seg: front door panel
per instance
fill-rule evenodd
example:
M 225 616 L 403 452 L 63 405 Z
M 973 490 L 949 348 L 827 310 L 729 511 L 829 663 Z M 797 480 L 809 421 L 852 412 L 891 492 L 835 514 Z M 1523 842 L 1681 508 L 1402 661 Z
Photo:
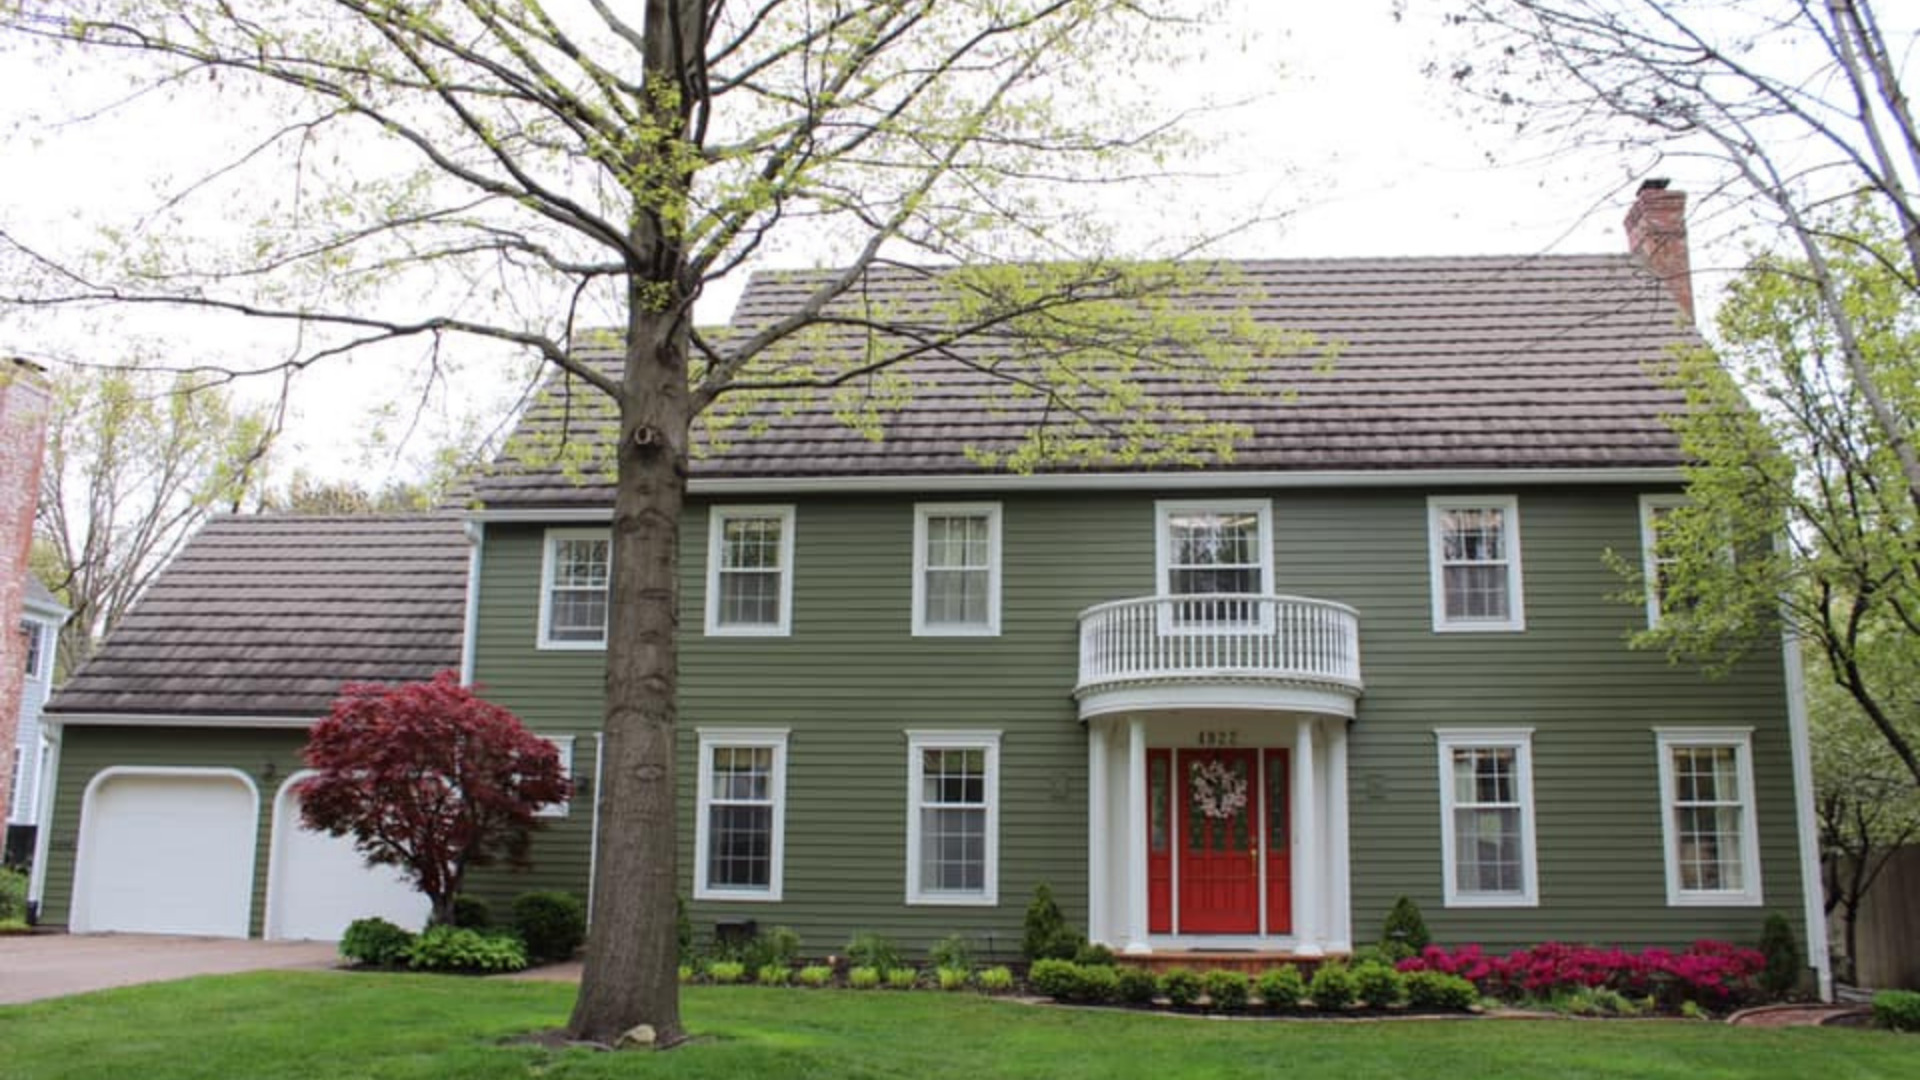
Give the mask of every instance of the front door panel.
M 1254 750 L 1228 749 L 1182 750 L 1178 757 L 1179 807 L 1179 933 L 1258 934 L 1260 914 L 1259 832 L 1262 822 L 1259 759 Z

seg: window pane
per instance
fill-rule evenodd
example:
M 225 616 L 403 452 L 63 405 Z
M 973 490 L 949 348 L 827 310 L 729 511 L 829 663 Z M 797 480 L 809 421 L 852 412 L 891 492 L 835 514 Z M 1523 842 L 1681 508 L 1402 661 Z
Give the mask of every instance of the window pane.
M 1447 561 L 1481 562 L 1502 561 L 1506 558 L 1503 527 L 1504 511 L 1498 508 L 1445 509 L 1442 514 L 1443 558 Z
M 558 641 L 599 641 L 604 639 L 607 613 L 607 593 L 603 590 L 555 590 L 552 597 L 549 625 L 549 638 Z
M 928 516 L 926 526 L 928 547 L 926 561 L 928 568 L 945 569 L 985 568 L 989 563 L 988 518 L 983 515 Z
M 568 539 L 556 542 L 555 554 L 554 585 L 560 588 L 604 589 L 608 583 L 608 562 L 609 542 L 604 540 Z
M 1165 756 L 1157 756 L 1150 759 L 1148 776 L 1150 817 L 1149 826 L 1151 851 L 1165 852 L 1169 846 L 1170 775 L 1170 760 Z
M 715 747 L 713 752 L 712 798 L 717 801 L 750 800 L 764 801 L 771 798 L 772 747 Z
M 749 569 L 776 570 L 780 567 L 782 519 L 777 518 L 727 518 L 723 524 L 722 567 L 728 569 Z
M 1489 566 L 1458 565 L 1444 567 L 1446 615 L 1450 618 L 1471 618 L 1505 619 L 1509 617 L 1509 599 L 1507 593 L 1507 568 L 1503 565 Z
M 723 571 L 719 577 L 720 599 L 720 620 L 725 625 L 778 625 L 779 611 L 781 578 L 778 571 Z
M 982 891 L 985 887 L 986 852 L 986 811 L 982 809 L 954 809 L 930 807 L 921 810 L 921 887 L 929 891 Z
M 768 806 L 714 805 L 710 808 L 708 883 L 716 887 L 765 888 L 770 885 L 772 822 L 772 808 Z
M 989 573 L 985 570 L 931 570 L 927 571 L 925 621 L 932 624 L 949 625 L 985 625 L 988 620 Z
M 922 752 L 922 801 L 928 804 L 956 804 L 984 806 L 986 800 L 984 751 L 976 749 L 931 749 Z
M 1681 808 L 1676 813 L 1679 830 L 1679 866 L 1682 888 L 1690 890 L 1740 890 L 1745 887 L 1741 855 L 1741 810 L 1731 807 Z
M 1518 808 L 1483 809 L 1456 809 L 1455 847 L 1457 876 L 1456 887 L 1463 891 L 1480 893 L 1501 892 L 1521 892 L 1524 888 L 1522 869 L 1520 812 Z

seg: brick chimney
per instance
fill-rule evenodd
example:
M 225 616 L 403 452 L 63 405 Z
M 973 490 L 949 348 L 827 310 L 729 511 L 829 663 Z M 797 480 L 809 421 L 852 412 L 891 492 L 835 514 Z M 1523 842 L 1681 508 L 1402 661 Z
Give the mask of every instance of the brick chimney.
M 40 479 L 49 396 L 43 369 L 25 360 L 0 358 L 0 821 L 11 799 L 12 769 L 25 675 L 25 642 L 18 630 L 22 619 L 28 561 Z
M 1652 273 L 1669 287 L 1688 325 L 1695 322 L 1688 239 L 1685 221 L 1686 193 L 1669 189 L 1668 179 L 1648 179 L 1642 183 L 1625 220 L 1625 228 L 1631 252 L 1643 260 Z

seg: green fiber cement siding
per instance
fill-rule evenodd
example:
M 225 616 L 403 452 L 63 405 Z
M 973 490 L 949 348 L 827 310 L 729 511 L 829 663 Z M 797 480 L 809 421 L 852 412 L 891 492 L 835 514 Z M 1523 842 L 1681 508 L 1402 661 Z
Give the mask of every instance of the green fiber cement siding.
M 1350 744 L 1353 933 L 1370 939 L 1396 895 L 1413 896 L 1439 939 L 1516 945 L 1552 938 L 1677 945 L 1705 935 L 1753 940 L 1763 909 L 1667 907 L 1653 727 L 1679 725 L 1752 726 L 1766 908 L 1800 919 L 1800 887 L 1784 697 L 1777 649 L 1717 682 L 1623 643 L 1645 614 L 1603 557 L 1608 549 L 1638 561 L 1638 490 L 1603 488 L 1519 490 L 1527 630 L 1519 633 L 1436 634 L 1431 629 L 1426 502 L 1427 490 L 1280 491 L 1273 498 L 1276 591 L 1340 600 L 1359 609 L 1366 685 Z M 691 882 L 695 732 L 704 726 L 790 728 L 783 903 L 692 903 L 695 926 L 744 917 L 798 928 L 812 952 L 834 949 L 856 930 L 880 930 L 916 949 L 957 930 L 1005 952 L 1017 943 L 1022 911 L 1036 884 L 1047 881 L 1075 921 L 1086 909 L 1086 741 L 1070 697 L 1077 670 L 1077 612 L 1094 603 L 1155 592 L 1153 495 L 1120 493 L 986 496 L 1003 503 L 1003 633 L 997 638 L 913 638 L 910 628 L 912 497 L 797 498 L 792 636 L 772 639 L 704 637 L 707 504 L 695 503 L 685 523 L 680 853 L 683 880 Z M 1530 909 L 1445 909 L 1442 900 L 1436 727 L 1494 725 L 1533 728 L 1540 906 Z M 910 907 L 905 904 L 906 729 L 992 729 L 1003 733 L 998 907 Z M 588 734 L 598 726 L 603 654 L 535 650 L 542 528 L 494 523 L 486 531 L 476 672 L 490 694 L 546 733 Z M 537 842 L 541 882 L 585 889 L 586 846 L 556 833 Z

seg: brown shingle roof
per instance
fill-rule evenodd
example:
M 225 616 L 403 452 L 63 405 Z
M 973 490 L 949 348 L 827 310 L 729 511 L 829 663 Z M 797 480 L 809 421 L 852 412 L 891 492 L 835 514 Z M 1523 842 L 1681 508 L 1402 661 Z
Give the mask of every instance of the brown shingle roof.
M 1332 355 L 1324 371 L 1320 350 L 1266 360 L 1250 394 L 1170 381 L 1159 389 L 1213 418 L 1245 422 L 1253 432 L 1218 469 L 1268 471 L 1666 467 L 1681 463 L 1679 444 L 1661 417 L 1682 403 L 1647 371 L 1671 346 L 1700 340 L 1682 322 L 1669 292 L 1630 255 L 1263 261 L 1226 264 L 1224 275 L 1183 295 L 1182 306 L 1245 313 L 1264 327 L 1308 332 Z M 981 474 L 965 448 L 1010 449 L 1042 414 L 1038 399 L 1012 400 L 985 377 L 949 360 L 922 359 L 909 368 L 915 392 L 903 406 L 885 413 L 885 437 L 876 441 L 840 422 L 827 398 L 758 413 L 758 431 L 737 425 L 724 448 L 696 459 L 694 478 L 789 478 Z M 553 465 L 504 458 L 477 488 L 487 506 L 594 505 L 610 502 L 610 487 L 596 474 L 581 482 Z M 756 274 L 736 311 L 731 331 L 746 334 L 796 307 L 828 271 Z M 932 302 L 927 272 L 890 268 L 875 271 L 859 293 L 896 313 Z M 522 434 L 559 431 L 563 413 L 551 395 L 522 419 Z M 574 438 L 605 439 L 610 428 L 586 418 L 576 397 L 567 427 Z M 817 347 L 828 351 L 860 348 L 856 333 L 828 331 Z M 975 360 L 990 360 L 992 344 L 971 347 Z
M 50 700 L 47 712 L 320 717 L 326 712 L 344 682 L 417 680 L 460 663 L 468 550 L 457 515 L 416 515 L 388 517 L 220 517 L 209 522 L 154 582 L 94 656 Z

